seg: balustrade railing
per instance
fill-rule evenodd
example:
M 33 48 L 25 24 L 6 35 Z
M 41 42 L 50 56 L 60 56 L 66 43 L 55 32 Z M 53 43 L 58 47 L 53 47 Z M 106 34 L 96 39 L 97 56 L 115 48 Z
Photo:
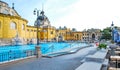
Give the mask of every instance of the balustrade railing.
M 22 58 L 23 58 L 35 55 L 35 50 L 26 50 L 20 51 L 16 50 L 18 51 L 14 51 L 4 52 L 0 53 L 0 62 L 8 61 L 17 59 Z

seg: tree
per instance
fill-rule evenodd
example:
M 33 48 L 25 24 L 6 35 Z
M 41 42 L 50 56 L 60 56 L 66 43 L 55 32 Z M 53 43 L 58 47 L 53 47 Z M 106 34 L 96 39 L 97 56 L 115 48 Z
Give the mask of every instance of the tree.
M 111 28 L 109 27 L 106 28 L 102 30 L 104 31 L 100 31 L 102 32 L 102 38 L 101 39 L 109 40 L 112 39 L 111 34 Z

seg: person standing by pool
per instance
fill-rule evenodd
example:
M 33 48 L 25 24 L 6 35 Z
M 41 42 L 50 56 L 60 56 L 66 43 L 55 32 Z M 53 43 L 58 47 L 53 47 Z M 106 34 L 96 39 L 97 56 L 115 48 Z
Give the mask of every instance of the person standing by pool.
M 96 47 L 100 46 L 99 45 L 99 42 L 95 42 Z

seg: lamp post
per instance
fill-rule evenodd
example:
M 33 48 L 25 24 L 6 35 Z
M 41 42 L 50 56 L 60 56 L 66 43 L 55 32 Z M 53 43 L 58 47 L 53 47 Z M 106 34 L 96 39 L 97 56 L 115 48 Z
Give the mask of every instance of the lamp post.
M 113 20 L 111 26 L 111 31 L 112 41 L 114 41 L 114 34 L 113 29 L 114 31 L 114 27 Z
M 34 15 L 37 15 L 37 19 L 36 20 L 35 25 L 37 28 L 37 45 L 39 45 L 39 37 L 38 36 L 39 28 L 41 24 L 44 19 L 44 11 L 40 11 L 42 10 L 35 9 L 34 11 Z
M 38 26 L 37 27 L 37 34 L 36 32 L 37 36 L 37 45 L 39 45 L 39 41 L 38 37 L 39 39 L 38 34 L 38 30 L 40 23 L 38 19 L 38 18 L 40 14 L 40 10 L 35 9 L 34 11 L 34 15 L 37 15 L 37 19 L 35 23 L 38 23 L 34 25 Z
M 37 15 L 37 18 L 35 22 L 35 26 L 37 27 L 37 41 L 36 52 L 36 56 L 37 58 L 41 57 L 41 53 L 39 45 L 39 35 L 38 37 L 39 28 L 42 23 L 44 19 L 44 11 L 43 11 L 36 9 L 34 11 L 34 15 Z

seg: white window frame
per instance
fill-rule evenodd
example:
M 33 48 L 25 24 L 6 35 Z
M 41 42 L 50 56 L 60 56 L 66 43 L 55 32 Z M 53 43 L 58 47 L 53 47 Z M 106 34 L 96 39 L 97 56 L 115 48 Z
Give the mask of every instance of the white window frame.
M 17 26 L 15 22 L 11 22 L 10 25 L 10 29 L 17 29 Z

